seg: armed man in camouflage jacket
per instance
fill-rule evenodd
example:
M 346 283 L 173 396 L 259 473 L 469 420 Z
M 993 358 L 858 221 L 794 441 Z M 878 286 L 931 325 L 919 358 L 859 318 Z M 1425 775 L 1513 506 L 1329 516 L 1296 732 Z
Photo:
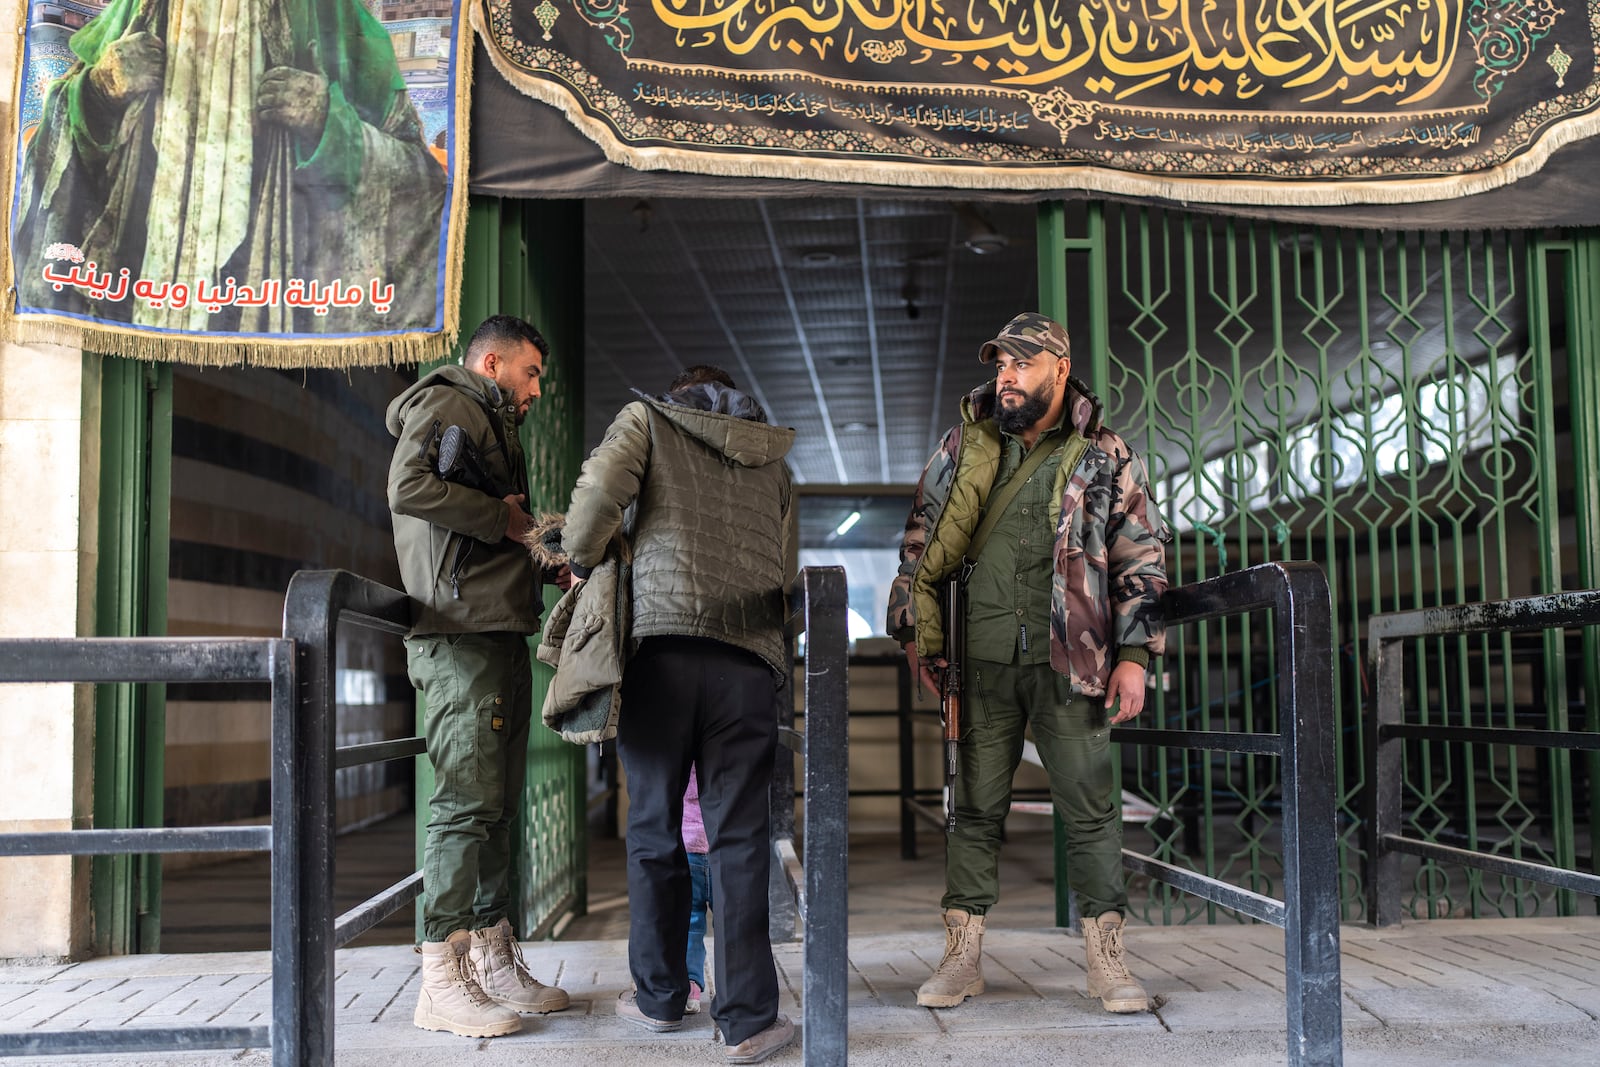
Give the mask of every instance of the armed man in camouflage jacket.
M 943 907 L 948 946 L 937 970 L 917 993 L 922 1007 L 952 1007 L 984 991 L 980 947 L 987 913 L 998 898 L 998 854 L 1025 728 L 1030 724 L 1067 837 L 1069 881 L 1077 893 L 1087 950 L 1089 994 L 1115 1013 L 1147 1010 L 1148 996 L 1125 966 L 1121 934 L 1127 899 L 1121 864 L 1120 804 L 1113 788 L 1109 725 L 1129 721 L 1143 710 L 1148 662 L 1165 648 L 1159 602 L 1165 590 L 1164 543 L 1170 536 L 1149 495 L 1145 465 L 1120 436 L 1100 424 L 1100 403 L 1071 376 L 1066 329 L 1040 313 L 1014 317 L 980 352 L 980 361 L 994 363 L 997 377 L 962 400 L 962 422 L 947 432 L 919 482 L 890 599 L 888 630 L 904 644 L 914 674 L 936 689 L 936 672 L 948 664 L 939 590 L 952 574 L 965 573 L 967 638 L 962 660 L 966 687 L 954 800 L 956 825 L 948 840 Z M 977 552 L 969 552 L 991 497 L 1001 506 Z M 1008 501 L 998 500 L 1013 475 L 1024 479 Z M 1037 448 L 1047 452 L 1022 469 Z

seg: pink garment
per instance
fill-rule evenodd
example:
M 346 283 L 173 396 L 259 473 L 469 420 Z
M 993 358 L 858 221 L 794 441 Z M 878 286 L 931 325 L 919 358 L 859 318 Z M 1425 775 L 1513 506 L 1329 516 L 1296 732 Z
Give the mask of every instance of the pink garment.
M 684 796 L 682 827 L 682 835 L 686 851 L 693 853 L 707 854 L 709 850 L 709 846 L 699 802 L 699 793 L 695 768 L 692 767 L 687 789 Z

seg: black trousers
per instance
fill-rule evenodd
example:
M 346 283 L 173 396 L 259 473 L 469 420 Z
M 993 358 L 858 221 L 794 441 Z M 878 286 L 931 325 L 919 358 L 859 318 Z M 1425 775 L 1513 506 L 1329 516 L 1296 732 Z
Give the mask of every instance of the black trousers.
M 735 1045 L 773 1024 L 777 1015 L 778 989 L 768 930 L 768 883 L 771 854 L 769 796 L 776 742 L 774 674 L 759 657 L 721 642 L 685 637 L 646 638 L 625 671 L 617 748 L 626 774 L 629 803 L 627 841 L 630 918 L 629 960 L 640 1009 L 651 1018 L 674 1021 L 682 1016 L 688 993 L 686 950 L 690 916 L 691 878 L 681 833 L 683 799 L 691 764 L 697 765 L 701 807 L 709 844 L 715 936 L 713 1015 L 728 1045 Z

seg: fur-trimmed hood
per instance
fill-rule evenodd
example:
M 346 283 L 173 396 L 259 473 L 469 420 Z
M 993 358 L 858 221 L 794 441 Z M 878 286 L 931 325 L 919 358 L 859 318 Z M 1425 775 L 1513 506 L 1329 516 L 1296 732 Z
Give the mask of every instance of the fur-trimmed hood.
M 534 516 L 533 525 L 522 538 L 536 566 L 551 573 L 568 564 L 568 558 L 561 542 L 566 520 L 563 513 L 544 512 Z

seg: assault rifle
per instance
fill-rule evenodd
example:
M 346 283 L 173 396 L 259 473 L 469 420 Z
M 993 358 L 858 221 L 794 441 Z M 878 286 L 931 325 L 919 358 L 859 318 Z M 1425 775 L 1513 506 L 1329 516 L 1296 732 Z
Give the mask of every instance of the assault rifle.
M 963 688 L 962 665 L 964 657 L 964 629 L 965 613 L 963 576 L 958 573 L 947 580 L 944 601 L 945 655 L 947 663 L 943 671 L 940 697 L 945 759 L 946 833 L 954 832 L 955 827 L 954 779 L 958 773 L 958 756 Z
M 484 464 L 471 438 L 461 425 L 450 425 L 444 432 L 440 440 L 436 467 L 439 477 L 500 499 L 512 491 L 498 485 Z

